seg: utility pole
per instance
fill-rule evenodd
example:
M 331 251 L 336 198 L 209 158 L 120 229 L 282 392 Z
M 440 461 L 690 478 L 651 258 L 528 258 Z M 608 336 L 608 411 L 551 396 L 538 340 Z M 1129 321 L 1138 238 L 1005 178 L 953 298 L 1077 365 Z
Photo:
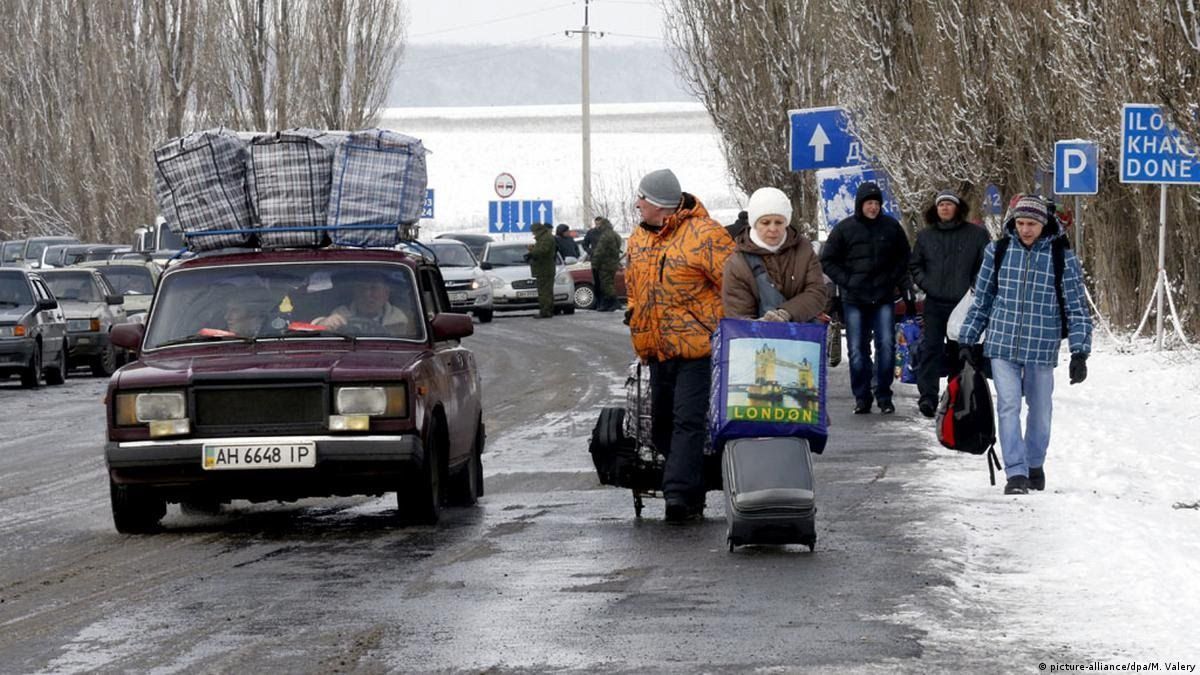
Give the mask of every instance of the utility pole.
M 586 229 L 591 226 L 593 215 L 593 206 L 591 190 L 590 131 L 590 88 L 589 45 L 591 34 L 601 38 L 605 33 L 592 31 L 589 26 L 589 0 L 584 0 L 584 22 L 580 30 L 568 30 L 564 33 L 569 37 L 575 34 L 581 35 L 581 96 L 582 174 L 583 208 L 583 228 Z

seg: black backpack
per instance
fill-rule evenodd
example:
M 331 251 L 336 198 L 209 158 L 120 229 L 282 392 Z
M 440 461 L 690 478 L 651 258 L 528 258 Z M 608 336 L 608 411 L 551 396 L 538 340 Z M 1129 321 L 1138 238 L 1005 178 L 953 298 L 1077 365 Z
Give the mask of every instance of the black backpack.
M 995 470 L 1003 468 L 995 453 L 996 431 L 991 394 L 983 373 L 967 362 L 960 373 L 951 377 L 940 399 L 935 421 L 938 440 L 945 447 L 974 455 L 987 454 L 989 473 L 991 484 L 995 486 Z

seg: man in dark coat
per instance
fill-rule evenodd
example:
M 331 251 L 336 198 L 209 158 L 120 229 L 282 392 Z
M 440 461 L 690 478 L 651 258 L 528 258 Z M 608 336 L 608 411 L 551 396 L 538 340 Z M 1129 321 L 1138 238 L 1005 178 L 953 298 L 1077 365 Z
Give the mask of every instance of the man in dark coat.
M 896 220 L 882 212 L 882 191 L 875 182 L 863 182 L 857 189 L 854 215 L 844 219 L 833 228 L 821 251 L 821 264 L 825 273 L 840 288 L 849 350 L 851 385 L 856 401 L 854 414 L 870 413 L 873 395 L 882 414 L 893 414 L 892 390 L 895 341 L 894 301 L 907 283 L 907 266 L 910 248 L 906 233 Z M 871 356 L 872 334 L 874 343 L 875 363 Z M 874 374 L 875 390 L 871 388 Z
M 982 264 L 985 250 L 990 238 L 985 228 L 966 222 L 970 206 L 951 191 L 938 192 L 933 205 L 925 213 L 926 228 L 918 234 L 909 262 L 909 271 L 913 281 L 925 294 L 920 358 L 917 367 L 920 412 L 926 417 L 934 418 L 939 398 L 939 382 L 944 359 L 947 323 L 951 313 L 973 283 Z M 957 355 L 958 349 L 955 343 L 949 353 Z
M 740 234 L 749 228 L 748 211 L 744 210 L 739 212 L 737 218 L 734 223 L 726 227 L 726 230 L 735 241 Z
M 570 228 L 565 224 L 559 224 L 556 229 L 555 242 L 558 252 L 564 259 L 571 257 L 578 259 L 580 256 L 580 252 L 578 244 L 570 234 Z
M 541 223 L 536 223 L 531 226 L 531 231 L 535 238 L 535 243 L 529 247 L 529 257 L 531 272 L 536 281 L 538 293 L 539 312 L 538 318 L 549 318 L 553 316 L 554 304 L 554 296 L 553 287 L 556 270 L 556 263 L 555 258 L 557 251 L 555 240 L 548 225 Z
M 606 219 L 602 219 L 593 230 L 600 233 L 596 238 L 591 257 L 591 262 L 595 300 L 593 307 L 594 311 L 614 311 L 617 307 L 614 279 L 620 265 L 621 247 L 621 238 Z
M 596 241 L 601 233 L 597 228 L 601 222 L 609 222 L 608 219 L 602 216 L 598 216 L 594 218 L 593 226 L 584 234 L 583 249 L 591 257 Z

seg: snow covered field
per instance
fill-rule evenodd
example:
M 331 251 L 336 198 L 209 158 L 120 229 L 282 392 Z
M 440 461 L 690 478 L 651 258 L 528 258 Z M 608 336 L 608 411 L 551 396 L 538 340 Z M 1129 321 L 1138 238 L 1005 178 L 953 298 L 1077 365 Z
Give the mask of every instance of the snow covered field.
M 914 623 L 929 631 L 926 650 L 987 654 L 1022 653 L 1047 645 L 1057 650 L 1042 659 L 1049 664 L 1087 660 L 1112 664 L 1180 661 L 1200 666 L 1200 649 L 1195 640 L 1200 611 L 1200 351 L 1155 352 L 1145 344 L 1120 348 L 1098 330 L 1087 382 L 1069 387 L 1064 361 L 1057 370 L 1052 439 L 1046 464 L 1047 491 L 1023 496 L 1003 496 L 1001 485 L 989 486 L 984 458 L 957 454 L 938 445 L 929 422 L 915 411 L 915 387 L 896 385 L 914 399 L 897 413 L 908 415 L 913 431 L 929 435 L 924 473 L 908 477 L 915 499 L 939 501 L 944 507 L 942 520 L 916 524 L 929 544 L 945 551 L 941 567 L 956 583 L 932 590 L 894 620 Z M 441 231 L 485 231 L 487 201 L 494 199 L 493 178 L 505 170 L 517 178 L 517 199 L 550 198 L 556 202 L 555 221 L 578 225 L 580 152 L 578 106 L 389 110 L 380 125 L 419 136 L 433 152 L 429 157 L 430 185 L 436 189 L 436 221 L 423 221 L 426 235 Z M 729 220 L 746 197 L 731 185 L 716 133 L 698 103 L 593 106 L 593 162 L 596 190 L 629 207 L 638 178 L 651 169 L 667 166 L 722 220 Z
M 509 107 L 387 109 L 379 125 L 421 138 L 428 149 L 429 186 L 435 190 L 435 219 L 422 221 L 423 235 L 447 231 L 486 231 L 488 201 L 498 199 L 493 187 L 496 176 L 504 171 L 515 176 L 517 187 L 513 199 L 553 199 L 555 209 L 554 220 L 579 227 L 582 208 L 580 111 L 577 105 Z M 608 215 L 619 230 L 629 227 L 634 190 L 640 177 L 653 169 L 669 167 L 678 175 L 684 190 L 695 194 L 718 219 L 731 222 L 746 197 L 731 186 L 718 135 L 699 103 L 594 104 L 591 109 L 591 152 L 593 172 L 593 194 L 597 199 L 597 215 Z
M 990 487 L 984 458 L 955 453 L 938 445 L 928 420 L 913 415 L 911 425 L 929 434 L 927 474 L 912 484 L 915 499 L 941 500 L 946 507 L 942 521 L 922 524 L 927 540 L 944 549 L 943 570 L 956 580 L 955 585 L 932 590 L 948 613 L 931 617 L 917 610 L 928 599 L 914 598 L 914 612 L 895 618 L 929 629 L 931 649 L 988 654 L 1023 653 L 1034 645 L 1055 645 L 1057 652 L 1044 654 L 1045 663 L 1088 660 L 1112 664 L 1180 661 L 1200 666 L 1200 645 L 1195 641 L 1200 620 L 1200 477 L 1200 352 L 1155 352 L 1146 344 L 1119 352 L 1111 342 L 1098 336 L 1085 383 L 1069 386 L 1065 361 L 1056 370 L 1052 435 L 1046 463 L 1047 490 L 1025 496 L 1003 496 L 1003 477 Z M 991 618 L 983 623 L 969 619 L 983 614 Z

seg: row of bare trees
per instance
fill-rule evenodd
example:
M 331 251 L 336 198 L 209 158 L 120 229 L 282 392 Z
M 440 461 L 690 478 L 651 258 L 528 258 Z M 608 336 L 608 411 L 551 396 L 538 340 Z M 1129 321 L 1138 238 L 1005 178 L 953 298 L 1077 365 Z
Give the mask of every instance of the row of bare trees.
M 1079 220 L 1085 224 L 1084 259 L 1101 312 L 1120 325 L 1135 325 L 1148 302 L 1157 270 L 1158 187 L 1120 184 L 1118 161 L 1122 103 L 1161 103 L 1191 138 L 1200 139 L 1200 4 L 1189 0 L 1015 0 L 1005 3 L 953 0 L 667 0 L 667 32 L 681 74 L 708 109 L 722 137 L 735 181 L 745 192 L 772 184 L 792 194 L 800 220 L 816 223 L 816 185 L 811 175 L 790 172 L 787 164 L 788 109 L 840 104 L 851 110 L 853 130 L 876 165 L 889 173 L 911 230 L 921 226 L 918 217 L 936 190 L 947 187 L 963 192 L 978 210 L 986 184 L 995 183 L 1005 195 L 1033 190 L 1036 172 L 1052 167 L 1054 141 L 1085 137 L 1101 143 L 1102 155 L 1100 194 L 1086 198 Z M 1190 333 L 1200 333 L 1200 189 L 1179 186 L 1169 190 L 1167 275 Z
M 111 0 L 93 3 L 74 0 L 25 0 L 0 3 L 0 114 L 4 142 L 0 144 L 0 239 L 69 232 L 86 241 L 127 241 L 135 226 L 153 220 L 151 149 L 168 138 L 193 130 L 221 125 L 242 130 L 271 130 L 302 126 L 351 129 L 373 124 L 384 100 L 404 44 L 406 15 L 402 0 L 326 0 L 317 4 L 303 0 Z

